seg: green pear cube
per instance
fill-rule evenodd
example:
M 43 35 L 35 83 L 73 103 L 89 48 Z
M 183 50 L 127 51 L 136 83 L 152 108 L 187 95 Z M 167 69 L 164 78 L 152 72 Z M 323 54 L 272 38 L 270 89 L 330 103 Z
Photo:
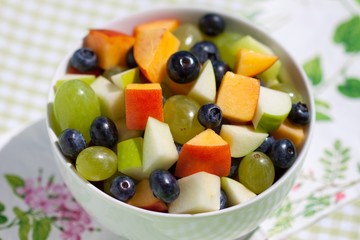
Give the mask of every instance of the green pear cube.
M 224 191 L 228 199 L 228 202 L 229 206 L 232 206 L 243 203 L 257 196 L 256 195 L 256 194 L 251 191 L 239 182 L 235 180 L 228 177 L 221 177 L 221 187 Z
M 231 125 L 223 124 L 219 135 L 230 145 L 231 157 L 239 158 L 244 156 L 252 152 L 259 147 L 269 134 L 265 132 L 260 132 L 256 131 L 252 126 L 244 125 Z
M 142 158 L 143 150 L 143 137 L 137 137 L 133 138 L 119 142 L 117 145 L 118 167 L 118 171 L 131 177 L 137 180 L 141 180 L 145 177 L 143 173 L 143 156 Z
M 211 60 L 207 60 L 204 64 L 198 77 L 195 81 L 194 85 L 193 86 L 190 90 L 188 94 L 189 97 L 196 101 L 201 105 L 209 103 L 214 103 L 216 98 L 216 80 L 214 70 L 212 65 Z
M 200 172 L 184 177 L 178 180 L 178 184 L 180 189 L 180 193 L 178 198 L 169 204 L 169 213 L 185 213 L 192 214 L 199 213 L 216 211 L 220 209 L 220 177 L 206 172 Z
M 91 85 L 92 88 L 98 97 L 99 99 L 101 110 L 102 115 L 106 116 L 115 121 L 119 120 L 120 118 L 124 117 L 125 113 L 125 92 L 119 88 L 110 81 L 102 76 L 98 76 L 95 80 Z
M 264 87 L 260 87 L 260 93 L 257 107 L 255 115 L 252 121 L 253 125 L 256 130 L 261 130 L 269 132 L 276 130 L 286 118 L 291 109 L 292 105 L 290 96 L 287 93 L 272 89 Z
M 130 69 L 119 73 L 112 76 L 111 79 L 114 84 L 121 89 L 125 89 L 127 85 L 131 83 L 135 83 L 140 82 L 139 68 L 137 67 Z
M 149 117 L 146 126 L 144 134 L 143 160 L 143 170 L 148 177 L 151 173 L 151 172 L 157 169 L 161 169 L 168 170 L 178 159 L 178 152 L 169 127 L 167 123 L 162 122 L 152 117 Z

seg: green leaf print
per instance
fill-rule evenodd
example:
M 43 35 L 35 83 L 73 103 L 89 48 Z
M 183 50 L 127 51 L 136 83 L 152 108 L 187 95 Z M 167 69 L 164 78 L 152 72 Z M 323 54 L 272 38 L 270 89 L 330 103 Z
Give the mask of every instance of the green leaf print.
M 348 164 L 350 160 L 350 148 L 344 147 L 343 147 L 341 142 L 340 140 L 336 140 L 333 146 L 333 149 L 325 149 L 324 151 L 324 155 L 320 160 L 324 167 L 324 173 L 323 178 L 329 182 L 333 182 L 337 180 L 338 179 L 344 179 L 346 176 L 346 172 L 348 168 Z
M 304 213 L 304 217 L 310 217 L 314 215 L 318 212 L 324 209 L 330 205 L 331 203 L 331 197 L 329 196 L 323 196 L 317 197 L 312 195 L 307 198 L 308 201 L 306 207 L 305 205 Z
M 321 60 L 319 56 L 316 56 L 314 57 L 303 64 L 303 67 L 312 84 L 312 85 L 316 86 L 317 85 L 322 81 L 323 75 L 321 64 Z
M 2 215 L 0 215 L 0 224 L 3 224 L 7 222 L 8 220 L 8 218 L 6 216 Z
M 338 91 L 344 95 L 351 98 L 360 98 L 360 79 L 354 78 L 347 78 L 343 84 L 338 85 Z
M 20 177 L 15 175 L 7 174 L 5 177 L 8 183 L 12 189 L 15 195 L 19 196 L 19 197 L 23 198 L 23 196 L 17 193 L 16 189 L 20 187 L 23 187 L 25 183 L 23 179 Z
M 282 205 L 282 206 L 275 211 L 274 216 L 276 218 L 275 223 L 272 229 L 271 230 L 271 235 L 281 232 L 286 229 L 290 228 L 292 225 L 294 220 L 292 203 L 287 199 Z
M 316 99 L 315 99 L 316 117 L 316 121 L 330 121 L 332 120 L 328 113 L 328 112 L 330 109 L 330 105 L 326 102 L 322 100 Z
M 0 203 L 0 213 L 4 211 L 5 210 L 5 206 L 1 201 Z
M 35 221 L 33 226 L 33 230 L 32 239 L 41 240 L 46 240 L 48 237 L 51 231 L 51 220 L 48 218 L 42 218 L 40 219 Z
M 335 42 L 344 45 L 346 53 L 347 52 L 360 52 L 360 40 L 359 42 L 360 36 L 360 15 L 356 15 L 338 25 L 335 31 L 333 38 Z
M 19 224 L 19 233 L 18 231 L 19 239 L 22 240 L 27 240 L 28 238 L 29 233 L 31 229 L 30 219 L 29 218 L 27 214 L 17 207 L 15 207 L 14 210 L 15 215 L 17 216 L 20 221 Z

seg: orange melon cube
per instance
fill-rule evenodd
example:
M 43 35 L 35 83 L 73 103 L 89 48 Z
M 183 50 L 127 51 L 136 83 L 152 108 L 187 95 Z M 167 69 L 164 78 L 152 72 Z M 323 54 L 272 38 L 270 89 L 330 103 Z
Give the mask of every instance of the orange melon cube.
M 91 29 L 87 35 L 84 40 L 84 46 L 92 49 L 96 54 L 98 58 L 98 66 L 103 69 L 108 69 L 112 67 L 119 66 L 126 66 L 126 55 L 130 48 L 134 45 L 135 39 L 133 36 L 130 36 L 123 33 L 111 30 L 99 29 Z
M 238 52 L 236 58 L 236 62 L 234 70 L 235 73 L 243 75 L 252 77 L 257 75 L 263 72 L 269 68 L 278 60 L 278 56 L 267 54 L 257 52 L 247 49 L 242 48 Z
M 163 112 L 162 95 L 162 91 L 161 87 L 159 83 L 152 83 L 138 84 L 134 83 L 126 85 L 125 94 L 125 105 L 126 127 L 131 130 L 144 130 L 149 116 L 159 120 L 159 121 L 163 121 Z
M 255 113 L 260 92 L 260 80 L 253 78 L 244 76 L 228 71 L 223 78 L 223 79 L 219 88 L 216 103 L 221 109 L 224 117 L 231 121 L 235 123 L 242 123 L 247 122 L 252 120 Z
M 286 119 L 279 127 L 279 128 L 272 132 L 271 131 L 271 135 L 276 139 L 279 139 L 286 138 L 293 142 L 296 148 L 298 149 L 301 147 L 305 137 L 304 129 L 303 126 L 294 124 L 290 122 L 290 121 Z
M 162 81 L 166 74 L 166 65 L 169 57 L 179 49 L 180 41 L 168 30 L 164 28 L 157 28 L 153 29 L 147 29 L 139 32 L 136 37 L 134 45 L 134 57 L 138 65 L 140 70 L 143 74 L 150 82 L 157 83 L 162 82 Z
M 228 176 L 230 172 L 231 162 L 231 157 L 230 148 L 229 144 L 225 141 L 217 134 L 211 129 L 207 129 L 194 137 L 184 144 L 180 153 L 178 161 L 176 165 L 175 176 L 180 177 L 184 177 L 202 171 L 219 176 Z
M 142 23 L 136 26 L 134 30 L 134 34 L 136 37 L 138 33 L 145 30 L 152 29 L 166 29 L 170 31 L 172 31 L 176 29 L 180 24 L 180 21 L 177 19 L 162 19 L 160 20 L 156 20 Z

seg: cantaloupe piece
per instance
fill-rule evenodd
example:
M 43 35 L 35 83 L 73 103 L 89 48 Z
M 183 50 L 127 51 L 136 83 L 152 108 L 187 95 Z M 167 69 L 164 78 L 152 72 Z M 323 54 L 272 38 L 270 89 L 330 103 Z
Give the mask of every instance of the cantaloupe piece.
M 195 173 L 203 171 L 219 176 L 226 176 L 230 173 L 231 161 L 231 157 L 230 148 L 229 144 L 225 141 L 217 134 L 211 129 L 207 129 L 194 137 L 184 144 L 180 153 L 179 158 L 177 162 L 175 172 L 175 176 L 179 177 L 183 177 L 188 176 Z
M 166 29 L 170 31 L 172 31 L 176 29 L 180 24 L 180 21 L 177 19 L 162 19 L 160 20 L 156 20 L 142 23 L 136 26 L 134 30 L 134 36 L 137 36 L 138 33 L 145 30 L 152 29 Z
M 292 123 L 288 120 L 286 119 L 275 131 L 271 132 L 271 134 L 275 139 L 279 139 L 286 138 L 292 141 L 297 149 L 301 147 L 303 143 L 305 136 L 304 130 L 303 126 L 297 125 Z
M 242 123 L 246 122 L 251 121 L 255 113 L 260 92 L 260 80 L 253 78 L 244 76 L 228 71 L 223 78 L 219 89 L 217 98 L 216 103 L 221 109 L 224 117 L 225 118 L 235 123 Z
M 168 30 L 164 28 L 157 28 L 153 29 L 148 29 L 140 31 L 137 35 L 135 40 L 134 47 L 134 57 L 138 65 L 140 70 L 143 74 L 150 82 L 157 83 L 162 82 L 166 73 L 166 66 L 168 58 L 179 49 L 180 41 Z
M 98 58 L 98 66 L 103 69 L 108 69 L 112 67 L 119 66 L 126 66 L 126 55 L 130 48 L 134 45 L 135 39 L 133 36 L 127 35 L 123 33 L 111 30 L 99 29 L 91 29 L 87 35 L 84 40 L 84 46 L 92 49 L 96 54 Z
M 133 83 L 127 85 L 125 91 L 125 109 L 126 125 L 128 129 L 137 130 L 144 130 L 146 126 L 147 121 L 150 116 L 163 122 L 162 88 L 159 83 L 149 83 L 139 84 Z
M 278 56 L 267 54 L 257 52 L 247 49 L 243 48 L 238 51 L 236 58 L 236 62 L 234 70 L 235 73 L 251 77 L 255 76 L 263 72 L 269 68 L 278 60 Z

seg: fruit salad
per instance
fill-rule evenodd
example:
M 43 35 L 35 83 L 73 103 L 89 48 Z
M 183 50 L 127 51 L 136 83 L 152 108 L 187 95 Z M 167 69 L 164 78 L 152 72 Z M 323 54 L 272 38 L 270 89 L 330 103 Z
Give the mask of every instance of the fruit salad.
M 62 153 L 76 168 L 79 175 L 115 199 L 133 206 L 153 211 L 177 214 L 192 214 L 216 211 L 249 201 L 268 189 L 293 165 L 305 139 L 306 128 L 310 121 L 309 110 L 301 96 L 288 81 L 284 82 L 279 73 L 282 67 L 281 59 L 259 39 L 241 32 L 228 31 L 225 18 L 215 12 L 199 16 L 198 24 L 181 22 L 177 19 L 159 19 L 141 23 L 134 27 L 132 35 L 108 29 L 90 29 L 82 44 L 70 57 L 66 74 L 57 81 L 54 88 L 55 94 L 53 112 L 56 125 L 53 129 L 58 134 L 58 144 Z

